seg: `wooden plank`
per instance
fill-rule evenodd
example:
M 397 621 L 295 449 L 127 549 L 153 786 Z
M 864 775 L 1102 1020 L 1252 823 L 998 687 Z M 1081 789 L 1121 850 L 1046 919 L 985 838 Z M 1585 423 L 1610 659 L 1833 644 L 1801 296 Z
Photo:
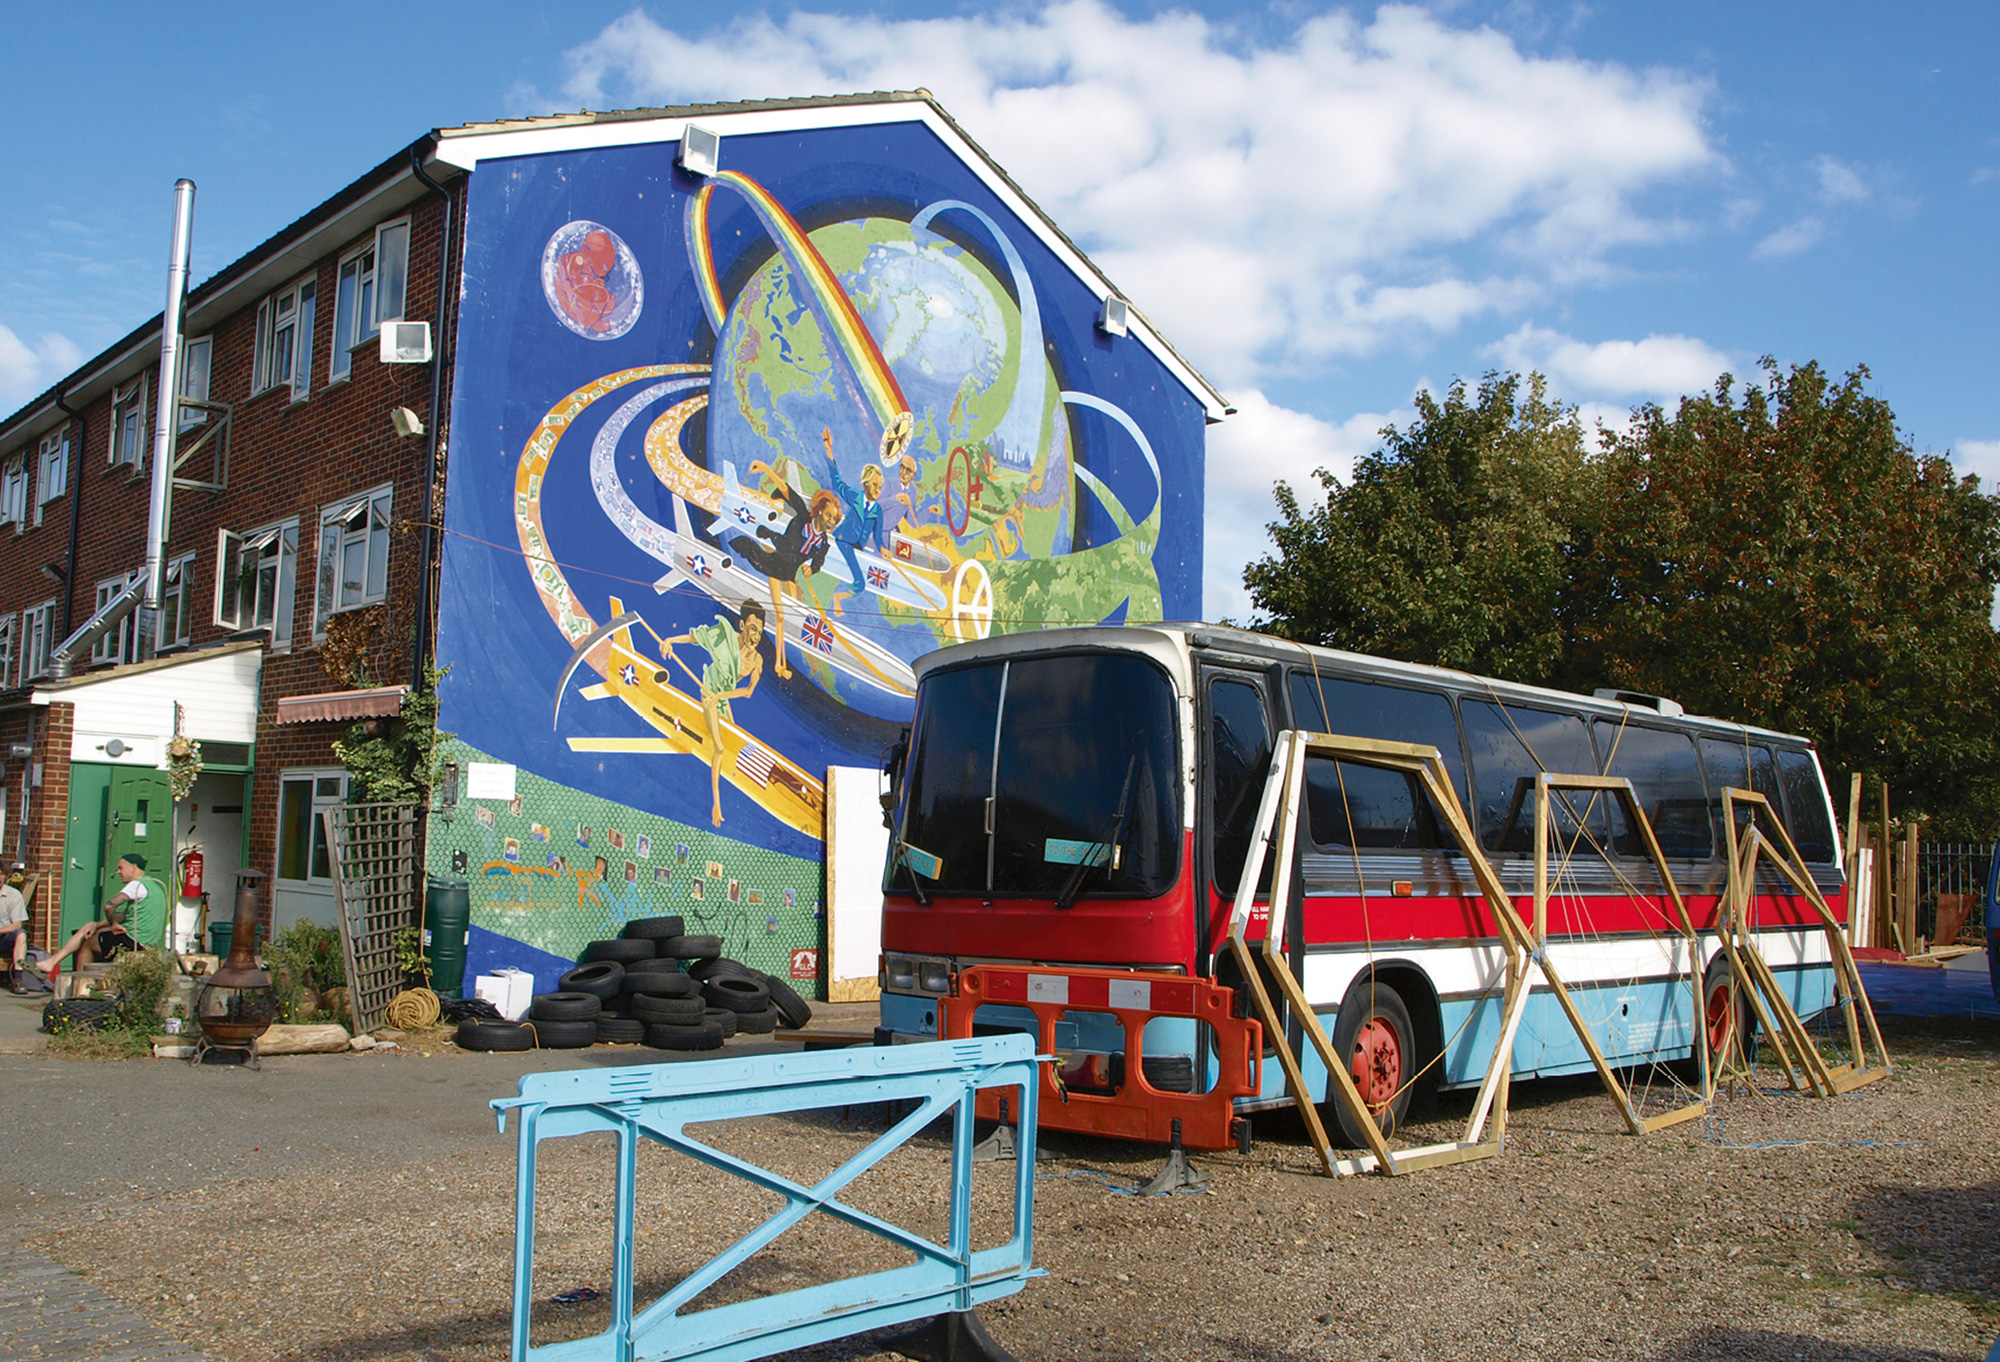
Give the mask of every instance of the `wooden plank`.
M 1907 819 L 1899 869 L 1901 878 L 1898 899 L 1898 917 L 1905 954 L 1921 954 L 1922 947 L 1917 936 L 1918 838 L 1918 822 L 1914 819 Z
M 1644 1118 L 1641 1123 L 1646 1133 L 1651 1133 L 1707 1115 L 1709 1110 L 1706 1102 L 1696 1102 L 1662 1114 Z

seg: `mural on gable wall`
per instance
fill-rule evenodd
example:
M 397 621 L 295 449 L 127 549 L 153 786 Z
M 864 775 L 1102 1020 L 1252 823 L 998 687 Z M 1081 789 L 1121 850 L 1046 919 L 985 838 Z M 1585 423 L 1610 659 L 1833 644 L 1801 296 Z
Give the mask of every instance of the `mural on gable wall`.
M 1203 415 L 1197 401 L 1143 345 L 1096 330 L 1097 299 L 1036 233 L 921 124 L 727 137 L 719 176 L 700 180 L 677 168 L 671 142 L 480 162 L 469 192 L 440 605 L 441 720 L 458 760 L 514 764 L 518 794 L 433 823 L 431 870 L 472 880 L 475 970 L 511 963 L 536 971 L 541 987 L 586 944 L 637 916 L 677 912 L 759 967 L 810 979 L 818 940 L 826 767 L 874 764 L 911 714 L 914 660 L 940 646 L 1043 625 L 1188 618 L 1199 611 Z

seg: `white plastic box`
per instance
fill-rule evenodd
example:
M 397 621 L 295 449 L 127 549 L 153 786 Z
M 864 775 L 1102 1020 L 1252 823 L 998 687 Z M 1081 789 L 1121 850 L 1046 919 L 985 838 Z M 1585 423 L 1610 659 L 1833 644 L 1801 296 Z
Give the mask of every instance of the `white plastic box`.
M 534 975 L 512 967 L 478 976 L 475 982 L 475 997 L 492 1003 L 505 1019 L 519 1020 L 526 1016 L 531 1006 L 534 987 Z

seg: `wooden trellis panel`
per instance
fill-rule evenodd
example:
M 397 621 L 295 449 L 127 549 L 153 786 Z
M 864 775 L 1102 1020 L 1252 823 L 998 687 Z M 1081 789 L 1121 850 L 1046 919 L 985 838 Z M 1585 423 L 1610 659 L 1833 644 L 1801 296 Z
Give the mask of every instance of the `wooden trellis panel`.
M 417 840 L 417 806 L 413 803 L 342 804 L 323 811 L 354 1026 L 357 1033 L 382 1025 L 387 1005 L 404 987 L 403 973 L 396 963 L 392 940 L 396 931 L 415 922 L 420 889 Z

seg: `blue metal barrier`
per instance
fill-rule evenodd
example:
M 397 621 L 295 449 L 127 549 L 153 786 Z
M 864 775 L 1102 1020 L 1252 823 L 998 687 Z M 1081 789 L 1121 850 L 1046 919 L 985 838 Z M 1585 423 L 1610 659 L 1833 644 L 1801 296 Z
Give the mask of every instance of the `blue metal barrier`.
M 737 1362 L 974 1306 L 1019 1291 L 1031 1275 L 1032 1225 L 1038 1060 L 1032 1036 L 1012 1034 L 968 1040 L 526 1075 L 516 1097 L 492 1101 L 503 1134 L 509 1109 L 519 1109 L 514 1297 L 511 1356 L 514 1362 L 659 1362 L 665 1359 Z M 537 1148 L 546 1139 L 597 1132 L 616 1134 L 615 1269 L 611 1326 L 599 1335 L 534 1347 L 529 1344 Z M 786 1199 L 782 1209 L 641 1310 L 633 1299 L 636 1151 L 641 1136 Z M 809 1187 L 719 1151 L 685 1134 L 686 1125 L 862 1103 L 916 1101 L 916 1108 L 821 1181 Z M 916 1254 L 917 1261 L 897 1268 L 680 1314 L 685 1305 L 815 1210 Z M 947 1112 L 954 1115 L 948 1241 L 944 1246 L 839 1202 L 841 1190 Z M 970 1206 L 975 1092 L 990 1087 L 1013 1087 L 1023 1152 L 1015 1166 L 1013 1230 L 1009 1242 L 976 1252 L 971 1247 Z

